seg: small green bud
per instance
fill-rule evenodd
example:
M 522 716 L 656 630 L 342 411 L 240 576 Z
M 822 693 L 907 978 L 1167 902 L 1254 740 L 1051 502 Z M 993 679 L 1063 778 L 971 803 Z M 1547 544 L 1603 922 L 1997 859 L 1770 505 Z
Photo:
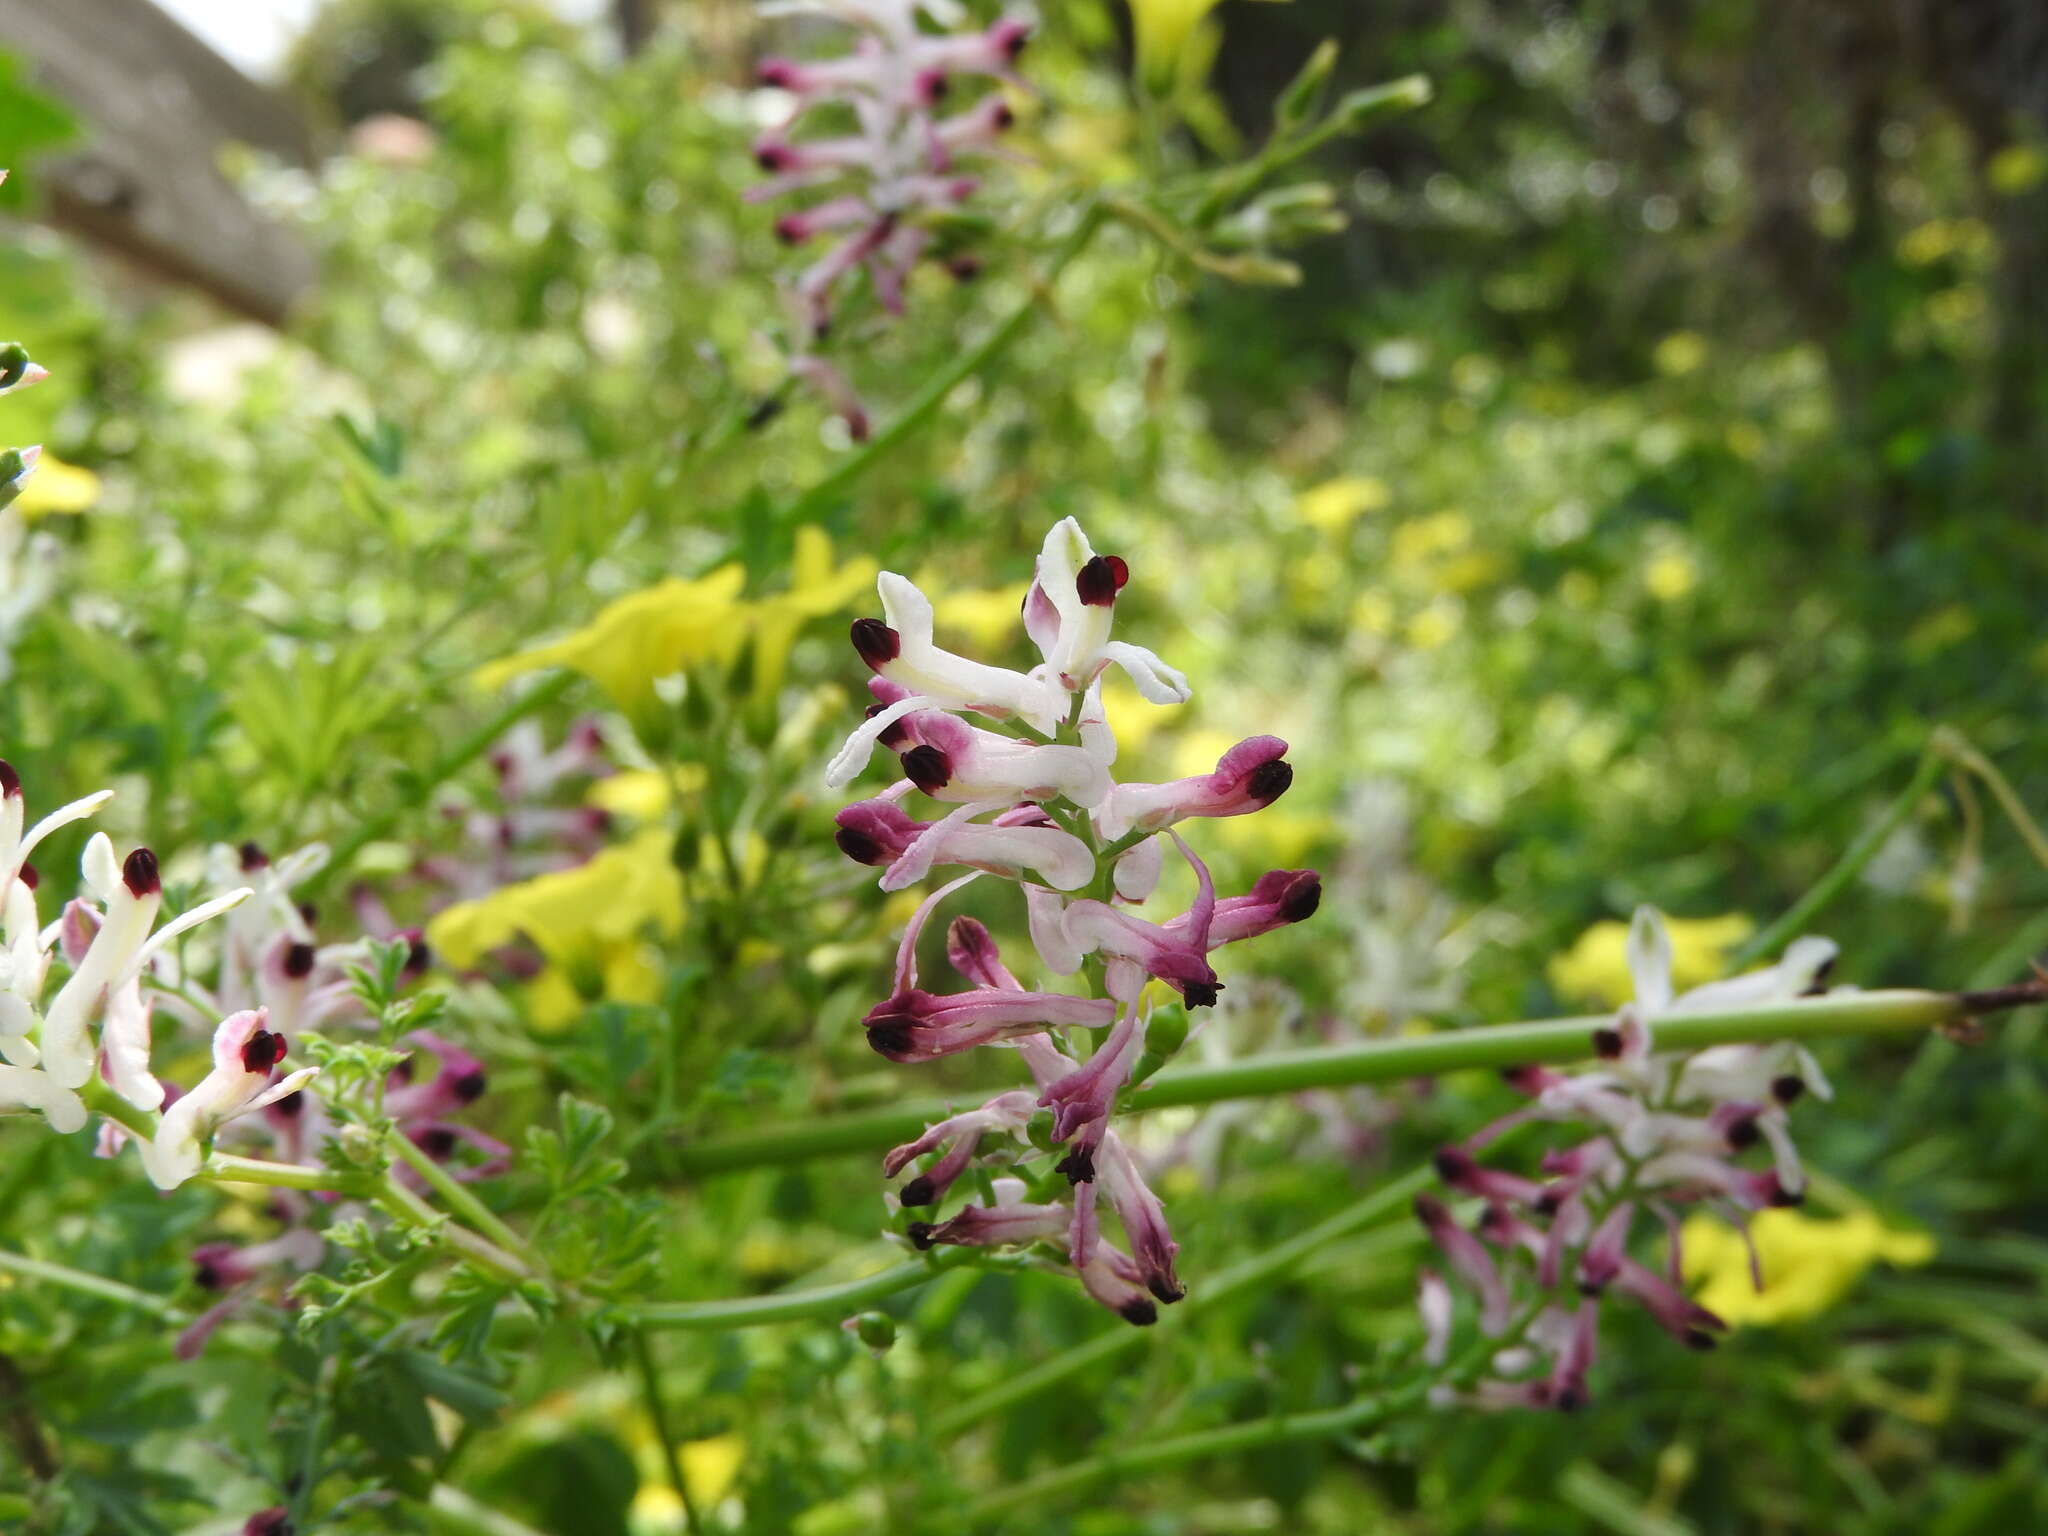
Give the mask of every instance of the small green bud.
M 891 1348 L 896 1341 L 897 1329 L 895 1321 L 883 1312 L 869 1311 L 860 1314 L 851 1320 L 851 1329 L 864 1345 L 879 1354 Z
M 1377 122 L 1380 118 L 1423 106 L 1433 98 L 1433 87 L 1426 76 L 1412 75 L 1377 86 L 1349 92 L 1340 101 L 1331 117 L 1342 132 L 1358 132 Z
M 0 345 L 0 389 L 8 389 L 20 383 L 26 375 L 31 361 L 26 349 L 19 342 L 8 342 Z
M 341 1128 L 337 1139 L 343 1154 L 349 1161 L 359 1166 L 375 1166 L 379 1157 L 379 1144 L 377 1136 L 363 1125 L 352 1123 Z
M 1190 1017 L 1184 1009 L 1166 1008 L 1156 1013 L 1147 1028 L 1146 1037 L 1147 1053 L 1156 1052 L 1169 1059 L 1180 1050 L 1185 1043 L 1190 1030 Z
M 1052 1135 L 1056 1119 L 1049 1109 L 1041 1109 L 1032 1116 L 1025 1129 L 1026 1138 L 1033 1147 L 1039 1151 L 1049 1153 L 1055 1150 L 1056 1145 Z
M 1336 39 L 1326 38 L 1316 47 L 1295 77 L 1282 91 L 1275 104 L 1275 124 L 1282 132 L 1304 124 L 1313 114 L 1340 54 Z

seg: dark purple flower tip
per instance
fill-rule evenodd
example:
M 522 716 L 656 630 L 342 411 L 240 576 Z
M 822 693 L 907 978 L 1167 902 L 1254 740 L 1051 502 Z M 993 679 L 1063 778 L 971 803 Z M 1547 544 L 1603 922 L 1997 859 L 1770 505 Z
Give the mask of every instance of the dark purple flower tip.
M 912 89 L 917 100 L 924 106 L 935 106 L 949 94 L 950 85 L 943 72 L 935 69 L 921 72 L 914 80 Z
M 1127 563 L 1118 556 L 1093 556 L 1082 566 L 1076 576 L 1077 590 L 1082 603 L 1093 606 L 1111 606 L 1129 578 Z
M 1172 1305 L 1184 1299 L 1187 1290 L 1169 1275 L 1155 1273 L 1147 1277 L 1147 1286 L 1153 1296 L 1162 1304 Z
M 1605 1287 L 1604 1283 L 1582 1278 L 1577 1283 L 1577 1291 L 1583 1298 L 1596 1299 L 1604 1294 Z
M 857 443 L 865 443 L 871 435 L 871 421 L 866 411 L 856 408 L 843 413 L 842 418 L 853 441 Z
M 16 878 L 32 892 L 38 889 L 40 882 L 40 874 L 33 864 L 23 863 L 18 870 Z
M 934 1246 L 933 1234 L 936 1230 L 935 1224 L 923 1221 L 915 1221 L 908 1224 L 905 1234 L 914 1247 L 921 1251 L 928 1250 Z
M 268 1074 L 287 1054 L 287 1042 L 281 1033 L 259 1029 L 246 1040 L 241 1052 L 242 1064 L 246 1072 Z
M 22 797 L 21 782 L 17 772 L 7 760 L 0 759 L 0 797 Z
M 471 1103 L 483 1095 L 488 1083 L 488 1076 L 482 1068 L 475 1068 L 454 1078 L 450 1086 L 454 1095 L 460 1102 Z
M 1740 1151 L 1756 1145 L 1761 1138 L 1755 1113 L 1747 1113 L 1733 1120 L 1726 1129 L 1726 1141 L 1731 1149 Z
M 1812 983 L 1802 992 L 1802 996 L 1814 996 L 1824 994 L 1837 962 L 1837 957 L 1831 955 L 1817 967 Z
M 297 904 L 297 910 L 302 920 L 310 927 L 317 922 L 318 910 L 317 905 L 307 900 Z
M 129 855 L 123 864 L 123 882 L 131 894 L 138 899 L 158 893 L 161 889 L 161 883 L 158 862 L 152 851 L 146 848 L 138 848 Z
M 1554 1190 L 1546 1190 L 1535 1198 L 1531 1205 L 1532 1213 L 1542 1217 L 1554 1216 L 1562 1206 L 1562 1197 Z
M 1247 793 L 1262 804 L 1268 804 L 1277 799 L 1291 787 L 1294 775 L 1293 766 L 1283 759 L 1272 759 L 1253 770 L 1246 782 Z
M 1796 1075 L 1786 1074 L 1773 1079 L 1770 1090 L 1773 1098 L 1781 1105 L 1788 1106 L 1797 1101 L 1807 1089 L 1803 1079 Z
M 991 126 L 998 132 L 1005 131 L 1013 127 L 1016 121 L 1016 114 L 1007 102 L 998 100 L 990 113 Z
M 1717 1347 L 1719 1342 L 1714 1335 L 1702 1329 L 1694 1328 L 1686 1331 L 1682 1337 L 1682 1342 L 1687 1348 L 1702 1352 L 1711 1350 Z
M 1766 1196 L 1766 1202 L 1769 1206 L 1779 1208 L 1791 1208 L 1803 1205 L 1806 1199 L 1805 1190 L 1790 1190 L 1774 1176 Z
M 869 1025 L 867 1031 L 868 1045 L 878 1053 L 892 1060 L 906 1059 L 913 1048 L 912 1027 L 905 1021 L 891 1020 Z
M 950 761 L 943 750 L 927 744 L 915 747 L 901 755 L 901 765 L 906 775 L 918 789 L 927 794 L 934 794 L 948 784 L 951 778 Z
M 293 1536 L 293 1527 L 289 1518 L 289 1512 L 284 1506 L 276 1506 L 258 1512 L 250 1517 L 244 1526 L 242 1536 Z
M 991 44 L 1013 63 L 1019 57 L 1028 43 L 1032 30 L 1030 21 L 1020 17 L 999 19 L 990 28 L 987 35 Z
M 1186 1008 L 1211 1007 L 1216 1005 L 1222 986 L 1220 982 L 1191 982 L 1183 984 L 1182 993 Z
M 300 980 L 309 976 L 314 968 L 317 956 L 313 945 L 293 942 L 286 950 L 282 967 L 287 977 Z
M 1461 1148 L 1448 1146 L 1440 1149 L 1434 1154 L 1433 1165 L 1438 1176 L 1444 1184 L 1456 1186 L 1471 1176 L 1477 1166 L 1471 1156 Z
M 853 622 L 850 628 L 850 635 L 855 648 L 861 658 L 871 669 L 878 670 L 899 656 L 901 648 L 900 636 L 883 621 L 871 618 L 862 618 Z
M 1611 1027 L 1603 1027 L 1594 1031 L 1591 1038 L 1593 1051 L 1600 1058 L 1610 1060 L 1616 1059 L 1622 1054 L 1623 1040 L 1620 1031 Z
M 432 961 L 432 950 L 419 931 L 414 930 L 404 935 L 409 941 L 408 954 L 402 970 L 407 976 L 415 976 L 425 973 Z
M 437 1161 L 444 1161 L 453 1154 L 459 1141 L 454 1131 L 444 1126 L 429 1126 L 417 1136 L 417 1143 L 424 1152 Z
M 1415 1196 L 1413 1204 L 1414 1213 L 1426 1228 L 1435 1230 L 1450 1223 L 1451 1217 L 1448 1207 L 1437 1197 L 1427 1192 Z
M 256 841 L 250 840 L 243 843 L 238 850 L 240 867 L 244 873 L 254 872 L 268 866 L 271 861 L 264 849 Z
M 853 827 L 840 827 L 835 834 L 835 841 L 842 852 L 856 863 L 878 867 L 886 861 L 886 852 L 878 842 L 867 834 Z
M 792 213 L 777 218 L 772 226 L 777 239 L 786 245 L 796 245 L 807 239 L 810 232 L 807 222 L 801 215 Z
M 1312 871 L 1301 871 L 1289 879 L 1279 901 L 1280 916 L 1288 923 L 1301 922 L 1314 915 L 1319 908 L 1322 892 L 1319 875 Z
M 757 67 L 756 78 L 761 85 L 780 89 L 795 89 L 799 74 L 798 68 L 792 61 L 777 57 L 771 57 L 761 61 Z
M 303 1091 L 295 1091 L 267 1106 L 268 1112 L 287 1120 L 295 1120 L 304 1110 L 304 1098 Z
M 1134 1298 L 1117 1309 L 1119 1315 L 1127 1322 L 1140 1327 L 1151 1326 L 1158 1321 L 1158 1310 L 1153 1301 L 1145 1298 Z
M 757 142 L 754 148 L 754 157 L 757 164 L 764 172 L 774 174 L 790 169 L 796 158 L 791 146 L 779 140 L 764 139 Z
M 938 1204 L 939 1192 L 933 1180 L 921 1174 L 905 1184 L 899 1195 L 899 1204 L 906 1207 L 920 1207 Z
M 1575 1384 L 1568 1384 L 1559 1388 L 1553 1397 L 1551 1406 L 1563 1413 L 1574 1413 L 1588 1404 L 1588 1395 L 1582 1386 Z
M 971 254 L 963 254 L 952 257 L 945 262 L 946 269 L 956 282 L 969 283 L 979 278 L 983 271 L 983 264 L 980 258 Z
M 879 743 L 892 750 L 898 750 L 909 743 L 909 731 L 900 718 L 883 729 L 878 737 Z M 864 718 L 872 719 L 888 706 L 878 703 L 867 708 L 864 713 Z
M 1092 1183 L 1095 1179 L 1094 1148 L 1084 1145 L 1073 1148 L 1055 1167 L 1055 1171 L 1065 1175 L 1071 1184 Z
M 224 1289 L 224 1280 L 218 1268 L 210 1257 L 194 1256 L 193 1282 L 203 1289 L 214 1291 Z

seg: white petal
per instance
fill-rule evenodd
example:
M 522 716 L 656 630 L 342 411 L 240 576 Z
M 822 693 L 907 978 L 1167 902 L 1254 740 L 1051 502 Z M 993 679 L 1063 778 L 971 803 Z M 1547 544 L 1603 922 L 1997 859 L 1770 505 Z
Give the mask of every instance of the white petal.
M 175 937 L 240 905 L 255 893 L 250 887 L 241 887 L 186 911 L 159 930 L 141 946 L 129 969 L 130 974 L 137 974 Z
M 934 707 L 934 700 L 918 695 L 912 695 L 886 707 L 856 728 L 828 765 L 826 771 L 826 786 L 837 789 L 844 786 L 865 768 L 881 735 L 909 712 Z
M 23 837 L 19 850 L 19 858 L 25 860 L 30 852 L 49 834 L 64 826 L 89 816 L 114 796 L 113 790 L 104 790 L 74 801 L 50 813 L 38 821 Z M 107 852 L 111 858 L 111 845 Z
M 1128 901 L 1139 902 L 1147 900 L 1158 886 L 1163 870 L 1163 850 L 1158 839 L 1153 837 L 1133 847 L 1119 858 L 1113 875 L 1117 893 Z
M 76 1093 L 59 1084 L 45 1072 L 26 1066 L 0 1066 L 0 1106 L 40 1110 L 53 1130 L 70 1135 L 83 1128 L 87 1118 L 84 1103 Z
M 297 1092 L 319 1075 L 320 1069 L 316 1067 L 306 1067 L 294 1071 L 253 1098 L 234 1113 L 238 1115 L 255 1111 Z
M 1626 947 L 1627 964 L 1633 983 L 1635 1001 L 1651 1013 L 1666 1010 L 1673 1000 L 1672 964 L 1673 956 L 1671 942 L 1660 913 L 1645 904 L 1637 908 L 1632 919 Z
M 103 902 L 111 902 L 122 886 L 120 861 L 115 857 L 111 841 L 103 831 L 90 838 L 81 858 L 81 875 L 88 888 Z
M 899 891 L 922 880 L 930 871 L 942 849 L 946 835 L 975 815 L 1002 808 L 1008 801 L 970 801 L 959 806 L 918 834 L 884 873 L 879 887 L 886 892 Z
M 1053 892 L 1035 884 L 1025 884 L 1029 933 L 1045 966 L 1056 974 L 1071 975 L 1080 969 L 1083 952 L 1067 931 L 1064 920 L 1066 902 Z
M 1192 696 L 1186 678 L 1147 649 L 1120 641 L 1112 641 L 1103 647 L 1103 654 L 1124 670 L 1141 696 L 1154 704 L 1176 704 L 1185 702 Z

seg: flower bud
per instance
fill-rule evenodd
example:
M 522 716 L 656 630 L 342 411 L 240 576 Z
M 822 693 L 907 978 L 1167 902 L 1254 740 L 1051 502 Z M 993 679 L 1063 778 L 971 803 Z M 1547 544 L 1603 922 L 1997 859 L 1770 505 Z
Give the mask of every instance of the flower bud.
M 1339 102 L 1331 117 L 1342 132 L 1358 132 L 1395 113 L 1422 107 L 1433 98 L 1433 88 L 1427 77 L 1418 74 L 1347 93 Z
M 845 1326 L 858 1337 L 863 1344 L 879 1356 L 895 1344 L 897 1332 L 895 1321 L 886 1314 L 876 1311 L 868 1311 L 848 1320 Z

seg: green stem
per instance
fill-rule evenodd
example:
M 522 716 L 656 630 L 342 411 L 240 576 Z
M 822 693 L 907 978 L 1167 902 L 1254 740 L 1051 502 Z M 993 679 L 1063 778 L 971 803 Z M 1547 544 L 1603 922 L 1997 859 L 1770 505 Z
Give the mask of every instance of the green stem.
M 633 1349 L 648 1413 L 661 1447 L 666 1472 L 682 1507 L 688 1531 L 694 1536 L 703 1536 L 705 1528 L 695 1507 L 680 1459 L 664 1396 L 661 1390 L 657 1365 L 644 1327 L 632 1330 Z
M 1047 1500 L 1078 1491 L 1115 1476 L 1150 1472 L 1203 1459 L 1233 1455 L 1274 1445 L 1325 1438 L 1370 1428 L 1421 1405 L 1430 1384 L 1426 1379 L 1383 1395 L 1362 1398 L 1340 1408 L 1265 1418 L 1110 1451 L 985 1496 L 968 1505 L 964 1519 L 969 1526 L 981 1525 L 1009 1511 L 1028 1507 L 1039 1512 Z
M 1214 1066 L 1167 1069 L 1130 1096 L 1129 1107 L 1138 1110 L 1206 1104 L 1226 1100 L 1531 1064 L 1563 1065 L 1589 1058 L 1592 1032 L 1611 1020 L 1604 1015 L 1505 1024 L 1263 1055 Z M 1658 1048 L 1679 1051 L 1726 1043 L 1920 1031 L 1954 1023 L 1986 1009 L 1976 1000 L 1958 994 L 1920 990 L 1886 990 L 1804 999 L 1786 1004 L 1681 1014 L 1658 1020 Z M 711 1139 L 680 1149 L 675 1160 L 683 1173 L 701 1175 L 797 1163 L 820 1157 L 883 1150 L 952 1110 L 945 1101 L 931 1100 L 862 1114 L 813 1120 Z
M 438 1212 L 386 1173 L 373 1198 L 392 1216 L 407 1226 L 436 1232 L 465 1259 L 516 1283 L 537 1278 L 522 1260 Z
M 642 1328 L 715 1331 L 829 1317 L 841 1317 L 873 1301 L 923 1283 L 964 1260 L 931 1259 L 903 1263 L 855 1281 L 763 1296 L 697 1302 L 653 1303 L 631 1309 L 631 1316 Z
M 1018 339 L 1041 306 L 1046 291 L 1062 271 L 1087 246 L 1102 223 L 1103 209 L 1091 201 L 1081 207 L 1076 225 L 1032 283 L 1030 292 L 982 341 L 932 376 L 886 426 L 874 433 L 864 445 L 803 494 L 789 507 L 785 521 L 798 525 L 814 521 L 880 461 L 933 417 L 954 389 L 989 366 Z
M 1932 749 L 1975 775 L 1985 784 L 2037 861 L 2048 868 L 2048 838 L 2028 812 L 2023 802 L 2000 769 L 1958 732 L 1945 726 L 1936 732 Z
M 352 1194 L 373 1193 L 375 1182 L 364 1175 L 344 1174 L 325 1167 L 291 1165 L 215 1152 L 208 1159 L 201 1176 L 215 1182 L 235 1182 L 310 1191 L 327 1191 Z
M 0 1270 L 48 1283 L 151 1314 L 167 1322 L 177 1323 L 185 1321 L 184 1315 L 168 1301 L 128 1285 L 55 1263 L 0 1249 Z
M 1772 923 L 1737 949 L 1730 961 L 1731 970 L 1776 952 L 1784 943 L 1798 934 L 1843 892 L 1880 851 L 1938 780 L 1946 760 L 1940 732 L 1919 759 L 1912 781 L 1869 828 L 1803 896 Z
M 927 1430 L 932 1439 L 948 1438 L 1094 1366 L 1138 1350 L 1187 1326 L 1187 1320 L 1268 1283 L 1319 1249 L 1401 1213 L 1434 1178 L 1434 1170 L 1424 1166 L 1383 1185 L 1319 1223 L 1210 1278 L 1180 1304 L 1165 1311 L 1154 1329 L 1121 1326 L 1065 1351 L 933 1417 Z
M 518 1258 L 536 1273 L 545 1273 L 546 1266 L 528 1242 L 494 1213 L 471 1191 L 400 1131 L 388 1137 L 387 1145 L 423 1179 L 451 1209 L 493 1242 Z
M 345 870 L 367 845 L 387 835 L 403 818 L 425 803 L 432 793 L 481 756 L 513 725 L 562 698 L 581 679 L 578 673 L 563 671 L 541 679 L 440 757 L 420 778 L 409 784 L 396 802 L 381 812 L 363 820 L 335 848 L 325 868 L 313 878 L 316 883 Z

